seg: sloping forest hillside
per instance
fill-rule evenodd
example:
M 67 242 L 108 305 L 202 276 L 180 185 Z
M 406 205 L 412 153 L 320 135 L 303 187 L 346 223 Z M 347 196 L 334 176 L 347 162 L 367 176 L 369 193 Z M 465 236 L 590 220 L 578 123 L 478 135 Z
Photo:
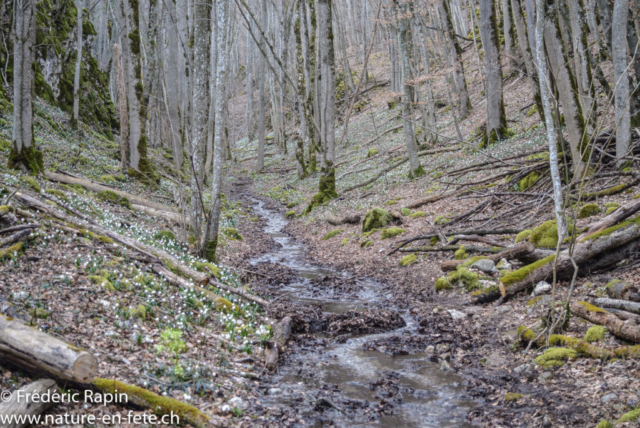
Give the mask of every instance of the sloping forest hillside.
M 640 425 L 640 5 L 631 0 L 0 0 L 0 427 L 83 425 L 87 426 L 354 427 L 630 427 Z

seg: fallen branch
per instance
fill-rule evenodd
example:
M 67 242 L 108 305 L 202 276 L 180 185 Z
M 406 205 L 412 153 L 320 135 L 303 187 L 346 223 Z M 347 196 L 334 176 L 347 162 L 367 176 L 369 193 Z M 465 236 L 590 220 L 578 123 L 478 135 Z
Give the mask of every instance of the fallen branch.
M 423 247 L 419 247 L 403 248 L 396 250 L 402 252 L 440 252 L 451 251 L 455 252 L 461 248 L 461 246 L 446 246 L 438 247 L 427 246 Z M 485 247 L 471 246 L 463 246 L 467 252 L 488 253 L 495 254 L 500 252 L 502 248 Z
M 436 195 L 433 195 L 417 200 L 405 205 L 406 208 L 413 209 L 421 207 L 421 206 L 441 200 L 451 196 L 454 196 L 456 192 L 448 192 Z
M 516 234 L 522 231 L 518 229 L 501 229 L 499 230 L 478 230 L 456 231 L 444 233 L 445 236 L 466 235 L 479 235 L 477 236 L 493 235 Z M 440 238 L 440 234 L 431 234 L 429 235 L 419 235 L 400 242 L 400 245 L 390 252 L 388 255 L 392 255 L 406 245 L 412 242 L 429 239 L 436 237 Z
M 455 244 L 459 241 L 468 241 L 484 243 L 490 245 L 500 247 L 506 247 L 504 240 L 503 242 L 495 241 L 489 238 L 487 238 L 477 235 L 465 235 L 461 234 L 459 235 L 455 235 L 449 240 L 449 244 L 451 245 Z
M 2 428 L 22 428 L 30 425 L 27 421 L 36 420 L 36 416 L 40 415 L 54 405 L 54 400 L 41 399 L 42 397 L 51 396 L 59 391 L 56 382 L 50 379 L 42 379 L 29 384 L 12 393 L 6 401 L 0 402 L 0 415 L 4 416 Z
M 599 298 L 594 301 L 595 305 L 602 308 L 607 309 L 611 308 L 625 311 L 640 315 L 640 303 L 623 300 L 614 299 L 606 298 Z
M 265 363 L 267 370 L 272 371 L 276 369 L 279 357 L 280 354 L 284 353 L 286 344 L 291 336 L 291 330 L 292 318 L 287 316 L 273 326 L 273 336 L 271 341 L 267 342 L 265 352 L 266 352 Z
M 347 215 L 342 217 L 338 217 L 330 213 L 325 215 L 325 218 L 328 223 L 336 226 L 344 224 L 356 224 L 360 222 L 361 216 L 358 214 Z
M 0 230 L 0 235 L 13 232 L 20 231 L 27 229 L 36 229 L 41 227 L 41 224 L 37 223 L 32 223 L 34 224 L 29 224 L 14 226 L 4 229 Z
M 3 239 L 0 239 L 0 247 L 3 247 L 14 243 L 26 238 L 27 237 L 31 234 L 31 229 L 26 229 L 28 230 L 22 230 L 18 232 Z
M 28 326 L 17 320 L 0 315 L 0 354 L 3 360 L 13 364 L 32 373 L 44 372 L 54 378 L 83 384 L 92 381 L 97 371 L 97 362 L 94 356 L 88 352 L 66 343 L 61 340 Z
M 640 210 L 640 200 L 635 200 L 630 203 L 619 208 L 609 215 L 594 223 L 589 224 L 583 232 L 578 238 L 578 240 L 582 240 L 596 233 L 614 225 L 628 218 Z
M 604 326 L 614 335 L 625 340 L 631 341 L 635 343 L 640 343 L 640 327 L 632 320 L 623 321 L 615 315 L 587 302 L 576 302 L 571 305 L 572 313 L 593 323 Z

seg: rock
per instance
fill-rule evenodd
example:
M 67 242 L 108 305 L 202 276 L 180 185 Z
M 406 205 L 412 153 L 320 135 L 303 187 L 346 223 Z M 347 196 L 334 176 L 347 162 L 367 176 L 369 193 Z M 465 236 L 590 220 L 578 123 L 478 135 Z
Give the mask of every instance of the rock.
M 433 355 L 435 354 L 435 350 L 434 346 L 430 345 L 425 349 L 425 353 L 428 355 Z
M 527 309 L 527 313 L 531 313 L 537 309 L 544 306 L 545 305 L 551 301 L 552 299 L 551 295 L 545 294 L 547 295 L 538 296 L 534 297 L 531 299 L 526 303 Z
M 601 400 L 603 404 L 607 404 L 613 402 L 613 401 L 617 401 L 618 397 L 615 393 L 611 393 L 604 395 L 601 399 Z
M 503 258 L 499 262 L 496 266 L 496 269 L 500 270 L 507 269 L 511 269 L 512 267 L 512 266 L 507 260 Z
M 277 395 L 281 393 L 282 393 L 282 389 L 278 388 L 270 388 L 268 391 L 268 395 Z
M 465 318 L 468 316 L 464 313 L 454 309 L 451 309 L 447 311 L 455 321 L 456 320 L 463 318 Z
M 442 354 L 448 352 L 450 348 L 449 344 L 445 343 L 440 343 L 442 344 L 438 344 L 435 349 L 438 354 Z
M 497 283 L 493 281 L 485 280 L 478 280 L 478 284 L 483 288 L 487 288 L 495 286 L 497 286 Z
M 227 404 L 225 404 L 221 406 L 220 409 L 223 413 L 229 413 L 231 411 L 231 407 Z
M 236 408 L 241 410 L 245 410 L 248 408 L 248 404 L 242 399 L 239 397 L 233 397 L 228 401 L 228 405 L 232 407 L 232 408 Z
M 502 366 L 507 364 L 507 359 L 502 356 L 499 352 L 494 352 L 487 357 L 487 364 L 494 367 L 498 366 Z
M 449 371 L 454 371 L 453 368 L 449 362 L 445 360 L 441 360 L 440 364 L 440 368 L 441 370 L 446 372 Z
M 434 315 L 436 315 L 440 314 L 443 310 L 441 307 L 437 307 L 435 308 L 434 308 L 432 312 L 433 312 Z
M 27 299 L 29 295 L 27 292 L 21 291 L 13 294 L 13 299 L 19 301 L 25 300 Z
M 541 282 L 537 283 L 533 292 L 532 296 L 538 296 L 543 294 L 547 294 L 552 290 L 552 286 L 550 284 L 545 281 L 539 281 Z
M 514 373 L 519 374 L 520 374 L 527 371 L 529 369 L 529 365 L 527 364 L 523 364 L 513 369 Z
M 485 273 L 491 273 L 495 271 L 495 262 L 491 260 L 487 259 L 481 259 L 472 264 L 471 267 Z
M 549 380 L 552 378 L 553 378 L 553 373 L 549 371 L 545 371 L 541 374 L 540 379 L 544 381 Z

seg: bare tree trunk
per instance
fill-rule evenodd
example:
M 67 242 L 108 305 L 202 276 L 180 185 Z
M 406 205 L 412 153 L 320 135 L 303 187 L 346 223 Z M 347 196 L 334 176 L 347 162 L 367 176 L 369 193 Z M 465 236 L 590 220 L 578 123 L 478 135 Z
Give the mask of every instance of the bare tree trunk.
M 35 59 L 36 13 L 35 0 L 15 0 L 13 4 L 14 12 L 14 18 L 12 38 L 14 48 L 13 53 L 13 74 L 14 106 L 13 110 L 12 147 L 8 161 L 8 167 L 18 168 L 31 173 L 39 173 L 44 170 L 43 153 L 35 147 L 33 132 L 33 115 L 32 94 L 34 90 L 34 78 L 33 63 Z
M 254 103 L 254 85 L 256 68 L 255 49 L 254 44 L 249 31 L 247 28 L 247 49 L 246 72 L 246 96 L 247 100 L 245 118 L 247 133 L 247 137 L 249 142 L 253 141 L 255 134 Z
M 627 68 L 627 28 L 629 5 L 629 0 L 615 0 L 613 11 L 613 22 L 621 23 L 612 27 L 612 58 L 614 69 L 614 84 L 616 123 L 617 124 L 616 133 L 616 154 L 618 167 L 622 167 L 625 165 L 624 156 L 626 156 L 629 149 L 630 139 L 630 124 L 629 101 L 630 96 L 629 87 L 629 78 Z
M 83 36 L 83 0 L 76 0 L 77 16 L 76 32 L 77 32 L 76 60 L 74 77 L 73 110 L 71 125 L 73 128 L 77 128 L 79 117 L 80 80 L 81 64 L 82 60 Z
M 114 61 L 118 92 L 119 113 L 120 125 L 120 167 L 124 174 L 128 171 L 129 143 L 129 134 L 127 104 L 126 81 L 125 83 L 122 61 L 122 55 L 120 45 L 114 43 Z
M 557 136 L 550 104 L 550 87 L 547 77 L 547 62 L 544 51 L 543 37 L 546 30 L 546 26 L 545 21 L 546 17 L 544 0 L 536 0 L 538 11 L 535 31 L 537 51 L 536 50 L 539 74 L 541 99 L 543 105 L 546 129 L 550 155 L 550 166 L 552 178 L 554 206 L 558 229 L 559 241 L 566 235 L 566 224 L 562 210 L 563 203 L 561 178 L 558 166 L 558 151 Z
M 266 132 L 265 129 L 265 107 L 266 97 L 265 90 L 266 70 L 265 63 L 266 59 L 264 56 L 259 60 L 258 73 L 258 102 L 259 106 L 258 121 L 258 152 L 255 169 L 256 172 L 260 172 L 264 167 L 265 137 Z M 261 4 L 261 10 L 260 14 L 261 18 L 261 27 L 266 29 L 267 11 L 267 5 L 266 0 L 260 0 Z M 264 52 L 264 41 L 260 39 L 261 50 L 259 51 Z
M 513 36 L 512 9 L 510 0 L 502 0 L 503 24 L 504 48 L 504 53 L 506 57 L 509 64 L 513 64 L 513 51 L 512 53 L 513 45 Z
M 591 69 L 589 62 L 588 47 L 585 43 L 589 30 L 584 10 L 583 0 L 568 1 L 569 8 L 575 67 L 575 76 L 577 84 L 587 131 L 591 134 L 596 129 L 595 88 L 593 84 Z
M 228 34 L 225 30 L 229 22 L 230 0 L 217 0 L 218 12 L 217 16 L 218 22 L 218 48 L 224 51 L 219 55 L 216 73 L 216 99 L 217 99 L 215 116 L 213 173 L 212 186 L 213 199 L 207 220 L 205 236 L 205 242 L 202 249 L 202 256 L 213 263 L 216 259 L 216 252 L 218 243 L 219 221 L 221 209 L 221 200 L 223 180 L 224 149 L 223 145 L 225 129 L 224 112 L 226 101 L 226 91 L 225 84 L 229 63 L 229 58 L 230 43 L 228 43 Z
M 506 131 L 506 118 L 505 114 L 502 90 L 502 72 L 498 39 L 498 31 L 495 4 L 493 0 L 480 0 L 480 12 L 481 18 L 480 29 L 483 46 L 485 54 L 485 71 L 487 84 L 486 95 L 487 116 L 486 135 L 486 142 L 485 146 L 489 146 L 505 137 Z

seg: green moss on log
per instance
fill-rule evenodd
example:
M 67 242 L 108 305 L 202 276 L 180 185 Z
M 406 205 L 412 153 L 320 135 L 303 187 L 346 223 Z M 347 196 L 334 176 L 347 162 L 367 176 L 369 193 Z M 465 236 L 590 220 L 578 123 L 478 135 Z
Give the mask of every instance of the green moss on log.
M 501 278 L 501 282 L 505 287 L 505 288 L 509 286 L 524 280 L 534 271 L 554 261 L 555 259 L 555 255 L 552 255 L 537 261 L 531 264 L 525 266 L 515 271 L 511 272 L 507 274 Z
M 618 230 L 626 227 L 632 225 L 640 225 L 640 217 L 635 217 L 635 218 L 613 226 L 596 233 L 587 237 L 586 240 L 592 240 L 597 239 L 601 237 L 607 236 Z
M 567 348 L 551 348 L 544 351 L 542 355 L 536 358 L 535 358 L 534 362 L 539 365 L 543 366 L 544 368 L 557 367 L 563 365 L 564 361 L 569 360 L 576 359 L 578 355 L 577 351 Z
M 464 246 L 460 246 L 458 250 L 455 251 L 454 256 L 456 260 L 464 260 L 468 258 L 469 256 L 467 252 L 466 253 L 466 249 Z
M 327 233 L 322 239 L 323 240 L 327 240 L 332 238 L 344 232 L 344 229 L 337 229 Z
M 516 235 L 516 237 L 514 243 L 517 243 L 515 244 L 525 241 L 530 236 L 532 231 L 527 229 L 528 230 L 524 230 Z
M 221 272 L 218 266 L 217 267 L 214 263 L 208 262 L 200 262 L 196 261 L 193 265 L 195 269 L 199 271 L 204 273 L 211 274 L 217 278 L 221 278 Z
M 584 337 L 584 341 L 591 343 L 600 341 L 604 339 L 607 329 L 602 326 L 596 325 L 589 328 Z
M 615 424 L 620 424 L 628 422 L 633 422 L 640 421 L 640 408 L 639 408 L 626 413 L 619 419 L 615 421 Z
M 22 181 L 30 187 L 34 192 L 39 193 L 41 192 L 41 187 L 37 180 L 36 179 L 32 177 L 27 176 L 22 178 Z
M 448 290 L 452 288 L 450 283 L 447 278 L 443 276 L 438 278 L 435 282 L 435 290 L 438 291 L 444 290 Z
M 290 211 L 288 211 L 285 216 L 287 218 L 294 218 L 296 214 L 296 212 L 292 210 Z
M 426 217 L 426 215 L 424 211 L 419 211 L 412 213 L 408 216 L 411 218 L 421 218 Z
M 540 178 L 541 174 L 537 171 L 533 171 L 519 181 L 517 187 L 519 191 L 523 192 L 525 191 L 535 184 L 538 179 Z
M 243 237 L 240 234 L 237 229 L 229 227 L 225 228 L 224 227 L 222 231 L 225 236 L 233 240 L 243 241 Z
M 131 210 L 133 209 L 130 202 L 127 197 L 122 196 L 115 192 L 110 190 L 104 190 L 106 191 L 101 191 L 97 193 L 97 197 L 102 200 L 113 204 L 122 206 Z
M 543 248 L 556 248 L 558 241 L 557 225 L 555 220 L 551 220 L 545 222 L 538 226 L 533 229 L 529 237 L 529 241 L 533 243 L 536 247 Z
M 23 242 L 19 242 L 7 248 L 0 249 L 0 260 L 10 259 L 14 259 L 15 258 L 22 252 L 23 248 Z

